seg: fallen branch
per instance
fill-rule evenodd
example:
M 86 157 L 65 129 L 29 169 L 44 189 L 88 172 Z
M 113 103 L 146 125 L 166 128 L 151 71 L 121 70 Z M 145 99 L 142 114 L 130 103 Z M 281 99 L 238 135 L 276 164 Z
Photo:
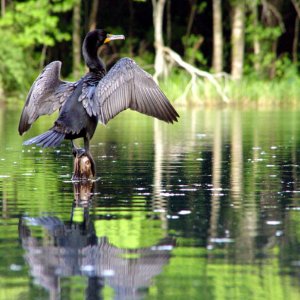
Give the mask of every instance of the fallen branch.
M 172 62 L 176 62 L 179 66 L 186 70 L 191 76 L 191 80 L 187 86 L 183 94 L 185 98 L 189 90 L 195 85 L 197 76 L 205 78 L 211 82 L 216 89 L 217 92 L 220 96 L 224 102 L 228 103 L 229 101 L 228 97 L 227 97 L 218 81 L 216 80 L 215 76 L 208 72 L 201 70 L 186 62 L 182 59 L 180 55 L 168 47 L 162 47 L 163 52 L 167 59 Z

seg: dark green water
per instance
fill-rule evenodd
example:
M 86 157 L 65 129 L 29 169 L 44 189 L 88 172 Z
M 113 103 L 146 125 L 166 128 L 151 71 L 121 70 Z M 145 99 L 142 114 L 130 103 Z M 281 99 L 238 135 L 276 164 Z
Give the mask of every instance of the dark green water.
M 123 113 L 104 127 L 100 125 L 92 142 L 92 152 L 96 162 L 98 179 L 93 186 L 77 186 L 70 181 L 73 162 L 68 142 L 58 149 L 42 149 L 22 146 L 22 139 L 17 134 L 19 111 L 0 111 L 0 299 L 235 299 L 300 299 L 300 112 L 214 111 L 182 110 L 180 122 L 171 126 L 134 113 Z M 41 133 L 51 125 L 46 117 L 34 127 L 25 138 Z

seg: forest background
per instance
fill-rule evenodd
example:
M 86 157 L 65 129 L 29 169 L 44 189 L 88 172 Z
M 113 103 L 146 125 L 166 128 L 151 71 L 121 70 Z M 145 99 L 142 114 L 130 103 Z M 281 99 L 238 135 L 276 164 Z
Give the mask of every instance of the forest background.
M 299 39 L 300 0 L 94 0 L 90 1 L 70 0 L 1 0 L 0 35 L 0 98 L 4 102 L 22 104 L 30 86 L 45 64 L 55 60 L 62 60 L 62 77 L 69 80 L 78 80 L 86 71 L 81 54 L 81 44 L 86 33 L 95 28 L 104 28 L 110 33 L 126 35 L 126 40 L 115 42 L 99 50 L 109 68 L 120 57 L 128 56 L 134 58 L 144 69 L 153 74 L 170 100 L 185 105 L 189 103 L 203 105 L 236 104 L 262 106 L 277 105 L 296 105 L 300 104 Z

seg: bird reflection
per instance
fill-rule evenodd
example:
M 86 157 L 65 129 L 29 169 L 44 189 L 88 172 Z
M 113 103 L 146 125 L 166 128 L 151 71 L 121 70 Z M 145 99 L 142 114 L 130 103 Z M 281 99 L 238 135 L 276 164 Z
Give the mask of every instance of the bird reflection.
M 168 264 L 174 241 L 170 239 L 163 239 L 158 244 L 145 248 L 131 249 L 119 248 L 112 244 L 107 237 L 97 237 L 93 221 L 89 213 L 89 203 L 93 194 L 94 184 L 90 183 L 74 183 L 74 201 L 70 221 L 64 222 L 55 216 L 31 217 L 21 217 L 19 221 L 19 237 L 25 252 L 25 257 L 35 282 L 49 291 L 51 299 L 59 299 L 61 291 L 61 279 L 73 276 L 84 276 L 88 278 L 85 294 L 85 299 L 101 299 L 101 289 L 108 284 L 114 291 L 115 299 L 139 299 L 143 297 L 151 283 L 151 279 L 162 271 L 163 266 Z M 36 228 L 42 229 L 43 236 L 35 234 Z M 80 210 L 81 206 L 81 220 L 76 214 L 76 209 Z

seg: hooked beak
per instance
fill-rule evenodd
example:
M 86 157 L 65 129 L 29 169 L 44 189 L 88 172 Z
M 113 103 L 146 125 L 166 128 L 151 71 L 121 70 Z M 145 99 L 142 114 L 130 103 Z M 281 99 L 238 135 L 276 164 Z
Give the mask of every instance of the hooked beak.
M 107 36 L 105 40 L 104 39 L 104 44 L 105 44 L 113 40 L 125 40 L 125 36 L 123 35 L 119 35 L 107 34 Z

